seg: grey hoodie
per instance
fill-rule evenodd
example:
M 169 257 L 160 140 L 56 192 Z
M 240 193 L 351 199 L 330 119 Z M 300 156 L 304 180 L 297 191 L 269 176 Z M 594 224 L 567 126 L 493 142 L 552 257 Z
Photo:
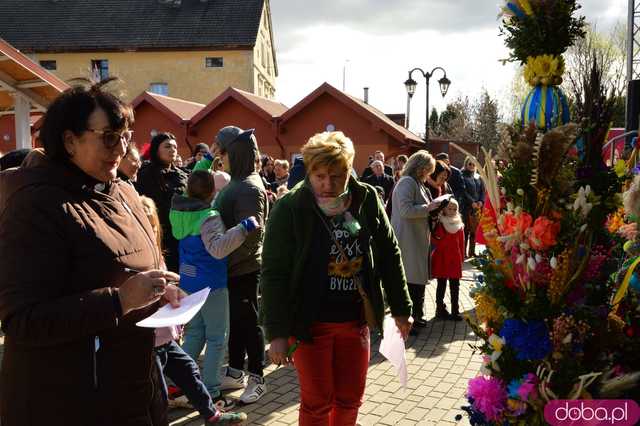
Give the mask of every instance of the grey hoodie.
M 227 229 L 234 227 L 242 220 L 251 216 L 255 216 L 261 226 L 260 230 L 249 235 L 243 244 L 229 256 L 229 277 L 239 276 L 255 272 L 260 270 L 265 218 L 268 216 L 268 199 L 262 180 L 255 169 L 258 152 L 257 144 L 253 134 L 249 140 L 234 140 L 221 146 L 228 154 L 230 169 L 231 181 L 217 196 L 213 207 L 220 213 Z

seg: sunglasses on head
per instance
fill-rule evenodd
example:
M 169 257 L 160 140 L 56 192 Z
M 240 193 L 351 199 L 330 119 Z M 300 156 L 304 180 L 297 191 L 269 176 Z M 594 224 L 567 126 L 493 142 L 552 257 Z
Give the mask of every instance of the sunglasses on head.
M 123 140 L 127 146 L 131 141 L 133 136 L 133 130 L 128 129 L 121 132 L 117 132 L 110 130 L 87 129 L 86 131 L 101 135 L 104 146 L 109 149 L 113 148 Z

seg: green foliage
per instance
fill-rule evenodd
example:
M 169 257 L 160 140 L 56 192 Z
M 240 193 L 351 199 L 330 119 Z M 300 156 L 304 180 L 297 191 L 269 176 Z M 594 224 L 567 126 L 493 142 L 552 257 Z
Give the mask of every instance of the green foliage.
M 495 150 L 500 140 L 498 129 L 498 124 L 500 117 L 498 111 L 498 104 L 496 100 L 492 98 L 486 90 L 483 91 L 474 108 L 474 120 L 473 141 L 488 149 Z
M 521 207 L 526 211 L 535 211 L 537 204 L 537 192 L 530 184 L 532 163 L 514 163 L 502 172 L 502 177 L 500 184 L 506 191 L 506 193 L 511 195 L 511 200 L 516 207 Z M 518 188 L 524 192 L 522 196 L 518 194 Z
M 542 2 L 531 2 L 534 12 L 532 16 L 526 16 L 521 19 L 516 17 L 504 18 L 500 32 L 505 38 L 505 45 L 512 50 L 510 60 L 524 64 L 529 56 L 537 56 L 545 54 L 562 55 L 575 40 L 584 37 L 585 17 L 574 18 L 573 14 L 582 7 L 575 0 L 551 0 Z
M 452 103 L 446 105 L 446 109 L 440 114 L 437 128 L 445 135 L 451 132 L 454 120 L 458 117 L 459 113 L 455 107 Z
M 433 107 L 430 116 L 429 121 L 430 130 L 436 134 L 439 134 L 440 130 L 439 125 L 439 115 L 435 107 Z
M 614 102 L 612 114 L 612 127 L 624 128 L 626 123 L 626 96 L 617 96 Z

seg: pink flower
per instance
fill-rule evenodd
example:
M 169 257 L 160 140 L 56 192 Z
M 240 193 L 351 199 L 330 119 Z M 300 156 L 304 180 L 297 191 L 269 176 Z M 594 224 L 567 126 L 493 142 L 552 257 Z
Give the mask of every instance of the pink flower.
M 538 379 L 534 374 L 530 373 L 526 375 L 524 382 L 521 385 L 518 390 L 518 394 L 521 400 L 526 402 L 529 398 L 533 399 L 537 399 L 537 389 Z
M 479 376 L 469 381 L 468 389 L 467 393 L 468 397 L 472 398 L 474 408 L 480 411 L 488 420 L 497 422 L 500 418 L 505 409 L 505 405 L 507 400 L 507 393 L 505 385 L 501 380 L 494 377 L 489 377 Z
M 633 223 L 627 224 L 622 225 L 618 230 L 618 234 L 619 234 L 628 240 L 635 240 L 638 234 L 637 224 L 638 223 L 634 222 Z

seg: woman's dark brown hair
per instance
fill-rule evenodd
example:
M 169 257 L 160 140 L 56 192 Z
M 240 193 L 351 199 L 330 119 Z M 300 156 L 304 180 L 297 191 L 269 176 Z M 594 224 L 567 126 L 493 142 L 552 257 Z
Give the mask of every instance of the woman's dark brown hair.
M 82 83 L 67 90 L 60 95 L 50 104 L 45 115 L 39 138 L 48 157 L 56 161 L 67 161 L 69 156 L 64 144 L 64 132 L 68 130 L 79 136 L 88 129 L 88 120 L 91 114 L 98 108 L 104 110 L 108 117 L 110 129 L 117 131 L 126 128 L 131 128 L 134 122 L 133 111 L 119 97 L 105 89 L 106 85 L 119 79 L 113 77 L 94 84 L 85 79 L 76 79 Z
M 169 132 L 162 132 L 155 135 L 152 139 L 150 143 L 149 156 L 152 163 L 163 167 L 167 166 L 158 156 L 158 152 L 160 145 L 164 142 L 168 140 L 176 140 L 176 136 Z
M 437 160 L 436 163 L 434 172 L 430 175 L 431 178 L 435 180 L 440 173 L 445 172 L 448 180 L 450 175 L 451 171 L 450 169 L 445 162 L 441 160 Z

